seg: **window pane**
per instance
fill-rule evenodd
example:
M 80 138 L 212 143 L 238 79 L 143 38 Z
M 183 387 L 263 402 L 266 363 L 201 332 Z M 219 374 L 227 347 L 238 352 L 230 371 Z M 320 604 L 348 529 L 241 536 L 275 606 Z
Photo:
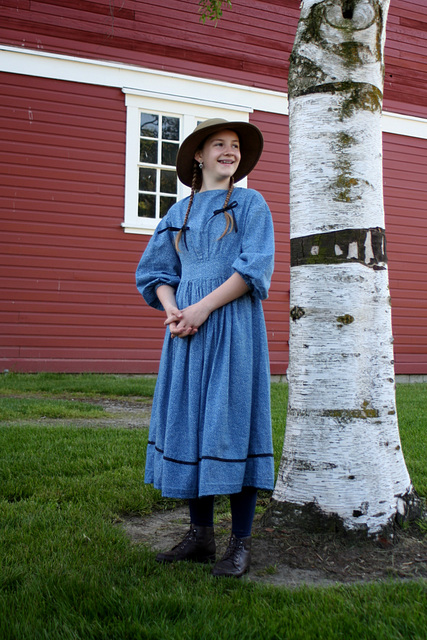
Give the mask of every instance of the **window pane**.
M 176 166 L 176 160 L 178 148 L 178 144 L 169 142 L 162 142 L 162 165 Z
M 162 138 L 165 140 L 172 140 L 179 141 L 179 118 L 170 117 L 164 116 L 162 120 Z
M 158 145 L 157 141 L 140 140 L 140 162 L 155 164 L 157 164 L 157 153 Z
M 175 168 L 180 139 L 181 119 L 177 117 L 168 116 L 157 113 L 140 113 L 139 157 L 138 168 L 138 217 L 148 218 L 157 220 L 165 215 L 169 209 L 177 200 L 178 181 Z
M 159 131 L 158 123 L 159 117 L 158 115 L 141 113 L 140 128 L 140 133 L 141 137 L 145 137 L 158 138 L 158 129 Z
M 143 191 L 147 191 L 156 192 L 156 170 L 153 168 L 139 168 L 139 190 Z
M 171 206 L 176 202 L 176 197 L 162 196 L 160 198 L 160 218 L 164 217 L 168 211 Z
M 155 195 L 139 194 L 138 209 L 138 217 L 142 217 L 155 218 Z
M 176 172 L 174 171 L 161 170 L 160 185 L 160 192 L 171 193 L 176 194 L 177 190 L 177 185 Z

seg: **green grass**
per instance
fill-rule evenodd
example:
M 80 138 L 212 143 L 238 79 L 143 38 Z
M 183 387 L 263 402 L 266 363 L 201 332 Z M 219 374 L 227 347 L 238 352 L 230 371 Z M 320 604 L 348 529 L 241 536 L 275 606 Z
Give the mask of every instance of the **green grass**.
M 274 383 L 271 386 L 271 409 L 272 421 L 273 443 L 273 447 L 275 466 L 275 473 L 277 474 L 282 453 L 285 427 L 288 396 L 288 384 Z
M 5 373 L 0 375 L 0 395 L 12 395 L 32 393 L 51 395 L 70 395 L 88 397 L 97 396 L 107 396 L 111 397 L 128 396 L 153 397 L 155 382 L 154 377 L 136 376 L 126 376 L 88 373 L 82 374 L 65 374 L 50 373 L 28 374 Z
M 0 377 L 3 394 L 11 401 L 26 404 L 36 413 L 21 413 L 0 428 L 0 640 L 127 640 L 150 639 L 167 640 L 256 640 L 336 640 L 423 640 L 427 626 L 427 602 L 426 583 L 392 581 L 372 584 L 291 590 L 240 581 L 212 579 L 208 567 L 184 564 L 164 568 L 155 562 L 153 553 L 142 545 L 132 545 L 117 521 L 123 513 L 146 513 L 167 506 L 156 490 L 142 484 L 147 430 L 90 427 L 91 415 L 86 415 L 88 427 L 44 425 L 38 419 L 41 400 L 53 409 L 59 401 L 56 396 L 152 396 L 153 380 L 140 377 L 103 376 L 27 375 L 10 374 Z M 418 492 L 427 495 L 426 426 L 427 385 L 399 385 L 397 397 L 402 439 L 407 464 Z M 283 441 L 287 386 L 272 384 L 272 407 L 276 469 L 280 458 Z M 81 403 L 68 400 L 63 409 L 65 416 Z
M 156 491 L 142 491 L 143 465 L 144 454 L 148 433 L 144 430 L 75 428 L 54 426 L 46 427 L 25 425 L 18 427 L 9 426 L 0 429 L 0 449 L 1 453 L 0 470 L 0 496 L 11 504 L 30 499 L 42 505 L 46 503 L 65 504 L 78 504 L 85 508 L 96 509 L 102 517 L 113 518 L 115 514 L 122 512 L 149 512 L 158 498 Z
M 72 401 L 29 398 L 20 398 L 0 397 L 0 421 L 47 418 L 51 419 L 66 418 L 91 418 L 101 417 L 105 414 L 105 410 L 101 407 L 92 404 Z
M 396 397 L 402 446 L 406 462 L 410 470 L 411 479 L 420 495 L 427 496 L 427 475 L 426 471 L 427 461 L 427 384 L 399 384 L 397 388 Z

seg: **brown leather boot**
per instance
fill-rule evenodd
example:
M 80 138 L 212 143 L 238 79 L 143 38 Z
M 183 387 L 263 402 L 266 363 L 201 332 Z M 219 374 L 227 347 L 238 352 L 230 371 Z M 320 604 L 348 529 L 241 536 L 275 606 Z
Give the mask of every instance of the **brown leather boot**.
M 203 563 L 215 562 L 216 556 L 216 546 L 214 538 L 214 528 L 198 526 L 191 524 L 190 529 L 181 541 L 170 550 L 165 552 L 159 553 L 156 557 L 156 561 L 163 563 L 168 563 L 185 560 Z
M 212 575 L 219 577 L 240 577 L 249 570 L 251 555 L 251 537 L 237 538 L 232 533 L 228 547 L 223 557 L 214 567 L 212 571 Z

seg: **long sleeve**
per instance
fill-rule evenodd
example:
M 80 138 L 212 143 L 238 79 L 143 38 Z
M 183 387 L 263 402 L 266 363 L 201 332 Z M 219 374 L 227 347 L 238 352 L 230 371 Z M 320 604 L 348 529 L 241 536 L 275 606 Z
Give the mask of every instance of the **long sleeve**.
M 136 271 L 136 285 L 147 304 L 158 310 L 164 310 L 156 294 L 156 289 L 161 285 L 167 284 L 176 289 L 180 281 L 181 273 L 181 264 L 177 253 L 174 246 L 174 235 L 168 228 L 168 223 L 165 217 L 159 224 L 154 234 L 150 240 L 142 256 Z
M 242 250 L 239 256 L 232 265 L 234 270 L 238 272 L 250 288 L 253 294 L 261 299 L 267 298 L 274 266 L 274 233 L 271 213 L 264 199 L 260 194 L 256 193 L 249 206 L 249 210 L 243 234 L 242 245 Z

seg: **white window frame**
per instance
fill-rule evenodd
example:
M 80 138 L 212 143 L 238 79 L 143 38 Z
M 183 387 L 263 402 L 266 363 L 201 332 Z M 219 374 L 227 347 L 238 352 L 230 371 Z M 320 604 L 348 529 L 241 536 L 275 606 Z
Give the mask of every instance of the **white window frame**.
M 144 136 L 140 130 L 140 145 L 142 140 L 147 143 L 151 154 L 156 150 L 156 159 L 152 158 L 147 161 L 139 157 L 139 171 L 146 169 L 148 172 L 148 182 L 154 178 L 154 184 L 144 184 L 151 189 L 144 189 L 141 183 L 141 175 L 139 181 L 139 199 L 142 194 L 148 195 L 150 199 L 154 196 L 154 216 L 142 216 L 142 220 L 151 219 L 158 223 L 161 218 L 161 213 L 162 207 L 161 202 L 163 197 L 168 198 L 167 208 L 163 212 L 163 216 L 177 199 L 178 180 L 177 180 L 174 161 L 168 164 L 164 163 L 163 143 L 173 146 L 173 154 L 177 153 L 180 140 L 180 137 L 167 140 L 163 138 L 163 127 L 164 119 L 168 118 L 178 122 L 178 132 L 181 132 L 182 122 L 182 116 L 150 111 L 140 110 L 140 117 L 148 116 L 157 118 L 157 133 L 154 137 L 152 132 L 145 132 Z M 174 173 L 174 180 L 167 178 L 169 191 L 162 191 L 162 176 Z M 173 184 L 173 191 L 170 190 Z
M 188 136 L 194 129 L 199 121 L 211 118 L 223 118 L 227 120 L 249 121 L 249 113 L 253 110 L 203 100 L 156 94 L 146 91 L 141 91 L 123 88 L 127 112 L 126 137 L 125 201 L 123 229 L 125 233 L 144 234 L 152 235 L 160 219 L 154 219 L 138 217 L 138 181 L 140 126 L 140 112 L 147 112 L 180 118 L 180 142 Z M 190 189 L 178 181 L 177 200 L 189 195 Z M 239 181 L 239 186 L 247 187 L 247 178 Z

